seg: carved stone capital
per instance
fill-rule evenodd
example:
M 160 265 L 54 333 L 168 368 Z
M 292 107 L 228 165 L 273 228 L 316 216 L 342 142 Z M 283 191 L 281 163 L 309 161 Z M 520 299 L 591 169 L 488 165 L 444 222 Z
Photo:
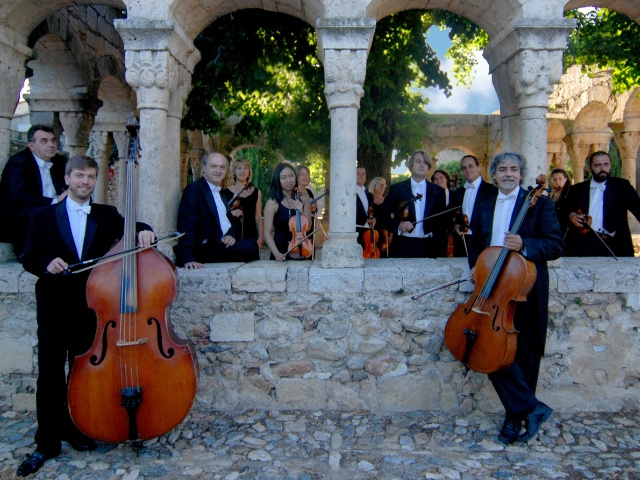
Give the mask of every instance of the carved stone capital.
M 125 54 L 126 73 L 125 78 L 128 84 L 136 90 L 138 101 L 138 108 L 157 109 L 168 110 L 170 94 L 178 86 L 179 78 L 179 64 L 167 50 L 155 51 L 150 50 L 138 51 L 127 50 Z
M 363 86 L 365 80 L 367 58 L 375 30 L 375 19 L 328 18 L 318 20 L 316 25 L 318 37 L 318 51 L 325 68 L 325 93 L 330 110 L 341 107 L 354 108 L 359 108 L 360 100 L 364 93 Z

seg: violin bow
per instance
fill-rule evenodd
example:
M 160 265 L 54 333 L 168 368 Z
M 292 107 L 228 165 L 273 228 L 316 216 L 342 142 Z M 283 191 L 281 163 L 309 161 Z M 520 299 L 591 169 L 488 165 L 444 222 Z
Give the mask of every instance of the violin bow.
M 470 276 L 468 276 L 437 286 L 415 295 L 411 296 L 411 300 L 416 300 L 426 295 L 445 288 L 451 286 L 471 280 L 473 278 Z
M 316 229 L 312 231 L 312 232 L 308 234 L 303 238 L 296 244 L 288 250 L 285 254 L 285 256 L 287 255 L 299 246 L 306 240 L 313 235 L 319 230 L 317 229 Z
M 453 211 L 458 210 L 462 208 L 461 206 L 457 206 L 452 208 L 430 216 L 426 217 L 420 221 L 417 221 L 411 222 L 414 226 L 425 221 L 429 220 L 433 218 Z
M 169 242 L 181 238 L 185 233 L 175 232 L 157 240 L 146 247 L 138 246 L 128 250 L 103 256 L 98 258 L 86 260 L 75 264 L 69 265 L 66 270 L 61 274 L 68 275 L 80 273 L 94 268 L 98 266 L 97 262 L 104 260 L 100 265 L 112 262 L 117 260 L 154 247 L 159 244 Z M 74 268 L 85 266 L 92 263 L 96 264 L 77 270 L 71 270 Z
M 235 200 L 240 196 L 242 192 L 253 187 L 254 186 L 252 182 L 250 182 L 246 184 L 241 191 L 236 194 L 228 201 L 228 206 L 232 205 Z

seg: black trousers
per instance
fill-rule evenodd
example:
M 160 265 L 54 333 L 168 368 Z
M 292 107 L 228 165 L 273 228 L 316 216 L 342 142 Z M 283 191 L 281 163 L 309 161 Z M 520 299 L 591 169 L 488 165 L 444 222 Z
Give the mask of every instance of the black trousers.
M 435 258 L 439 255 L 440 251 L 434 237 L 424 238 L 413 238 L 395 234 L 391 243 L 390 256 L 392 258 Z
M 66 277 L 59 275 L 52 275 L 44 281 L 39 280 L 36 286 L 38 335 L 38 374 L 36 396 L 36 405 L 38 428 L 35 437 L 38 451 L 56 456 L 60 451 L 61 441 L 77 431 L 70 417 L 67 402 L 67 387 L 68 377 L 64 367 L 68 361 L 70 373 L 74 357 L 85 352 L 90 348 L 94 338 L 96 327 L 95 313 L 87 307 L 85 294 L 86 276 Z M 55 288 L 48 288 L 59 281 Z
M 537 299 L 534 293 L 527 302 L 518 304 L 514 318 L 514 326 L 518 330 L 516 358 L 513 364 L 508 368 L 489 374 L 489 378 L 505 409 L 507 416 L 522 416 L 532 410 L 537 405 L 538 401 L 535 395 L 541 359 L 541 347 L 536 339 L 540 337 L 536 306 Z
M 255 260 L 259 260 L 259 251 L 257 241 L 253 239 L 247 239 L 245 240 L 237 240 L 232 246 L 227 247 L 221 242 L 208 242 L 200 246 L 196 254 L 197 261 L 201 263 L 241 262 L 247 262 Z

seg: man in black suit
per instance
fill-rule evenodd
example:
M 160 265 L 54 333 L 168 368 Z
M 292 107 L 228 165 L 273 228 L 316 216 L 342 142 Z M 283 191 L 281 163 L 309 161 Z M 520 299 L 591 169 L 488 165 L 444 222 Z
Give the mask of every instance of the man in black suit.
M 39 277 L 35 288 L 37 301 L 38 371 L 36 398 L 38 429 L 35 436 L 36 451 L 20 465 L 17 472 L 18 476 L 26 476 L 39 470 L 46 460 L 57 456 L 61 450 L 61 441 L 67 441 L 74 449 L 82 451 L 95 449 L 95 443 L 80 433 L 72 423 L 67 406 L 67 383 L 65 375 L 65 362 L 69 361 L 69 372 L 75 357 L 89 350 L 94 338 L 96 326 L 96 315 L 87 305 L 85 290 L 90 271 L 67 275 L 63 274 L 70 264 L 103 256 L 123 236 L 124 220 L 115 207 L 90 203 L 90 197 L 95 187 L 98 171 L 97 163 L 90 157 L 77 156 L 70 159 L 66 166 L 65 181 L 69 188 L 67 198 L 57 204 L 42 208 L 34 212 L 23 261 L 25 270 Z M 154 240 L 154 234 L 147 225 L 139 224 L 139 241 L 141 246 L 149 246 Z
M 369 226 L 370 224 L 375 225 L 375 219 L 370 221 L 368 212 L 370 207 L 374 204 L 373 194 L 368 191 L 365 186 L 367 178 L 366 169 L 361 166 L 357 166 L 356 202 L 356 230 L 358 234 L 357 241 L 364 249 L 363 235 L 369 228 L 363 228 Z
M 433 161 L 428 153 L 423 150 L 415 150 L 405 164 L 411 173 L 411 178 L 393 185 L 383 203 L 382 209 L 387 230 L 394 234 L 391 249 L 390 256 L 396 258 L 427 257 L 446 257 L 447 239 L 446 227 L 447 221 L 441 216 L 429 220 L 423 221 L 427 217 L 440 213 L 446 209 L 446 196 L 443 188 L 433 183 L 426 181 L 426 175 L 433 165 Z M 416 200 L 417 195 L 422 197 Z M 406 218 L 402 218 L 406 212 Z
M 599 151 L 589 156 L 588 163 L 592 178 L 571 187 L 564 201 L 564 219 L 568 218 L 569 228 L 566 238 L 567 256 L 611 256 L 610 252 L 590 229 L 585 233 L 580 233 L 587 220 L 586 215 L 592 218 L 591 226 L 616 256 L 634 257 L 634 250 L 627 215 L 628 210 L 640 221 L 640 198 L 629 182 L 621 178 L 610 178 L 611 160 L 607 152 Z
M 499 246 L 520 254 L 534 263 L 537 271 L 536 282 L 526 301 L 517 304 L 513 319 L 518 335 L 515 362 L 509 367 L 488 375 L 506 411 L 505 419 L 497 440 L 507 444 L 518 441 L 527 441 L 537 434 L 541 424 L 551 416 L 552 409 L 537 399 L 535 395 L 541 358 L 544 354 L 548 317 L 549 280 L 547 266 L 547 261 L 556 259 L 562 254 L 563 240 L 553 202 L 546 196 L 539 197 L 534 207 L 528 209 L 520 229 L 513 234 L 509 233 L 528 193 L 519 187 L 526 170 L 524 158 L 515 153 L 503 153 L 495 156 L 490 165 L 490 175 L 499 188 L 498 196 L 483 201 L 475 211 L 471 224 L 473 239 L 469 246 L 469 262 L 472 278 L 475 274 L 475 266 L 481 251 L 490 246 Z
M 487 199 L 495 197 L 499 190 L 492 184 L 487 182 L 482 178 L 478 159 L 472 155 L 465 155 L 460 162 L 460 168 L 466 182 L 463 188 L 459 188 L 453 192 L 453 197 L 450 203 L 449 208 L 460 206 L 462 214 L 466 215 L 469 223 L 472 221 L 477 206 Z M 454 228 L 456 234 L 454 237 L 454 256 L 459 257 L 466 257 L 469 249 L 464 246 L 472 241 L 472 232 L 469 228 L 464 234 L 462 229 L 456 224 Z
M 27 233 L 32 213 L 39 208 L 61 201 L 66 196 L 64 178 L 66 158 L 56 154 L 57 142 L 54 131 L 50 126 L 42 125 L 33 125 L 28 132 L 28 147 L 12 156 L 8 161 L 3 171 L 0 183 L 0 221 L 5 227 L 2 231 L 1 241 L 13 243 L 15 254 L 20 258 L 26 243 Z
M 210 153 L 203 158 L 203 177 L 187 186 L 183 193 L 178 212 L 178 230 L 185 233 L 174 248 L 177 265 L 189 269 L 201 269 L 204 263 L 233 262 L 246 262 L 259 259 L 259 252 L 257 244 L 254 240 L 236 240 L 229 206 L 220 195 L 221 183 L 225 177 L 229 166 L 228 158 L 219 153 Z

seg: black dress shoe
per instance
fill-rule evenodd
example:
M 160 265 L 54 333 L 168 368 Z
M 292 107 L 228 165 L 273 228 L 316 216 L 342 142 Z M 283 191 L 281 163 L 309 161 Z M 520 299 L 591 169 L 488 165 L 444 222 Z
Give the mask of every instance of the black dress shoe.
M 79 451 L 90 451 L 96 449 L 97 445 L 94 440 L 91 439 L 78 431 L 73 433 L 66 436 L 63 440 L 67 442 L 74 450 Z
M 525 432 L 518 437 L 518 441 L 525 442 L 535 437 L 543 423 L 550 417 L 553 412 L 553 410 L 545 404 L 539 401 L 534 410 L 525 417 Z
M 498 441 L 504 444 L 511 444 L 515 442 L 518 438 L 522 426 L 522 422 L 521 420 L 511 416 L 506 416 L 502 427 L 498 436 Z
M 47 454 L 37 451 L 36 451 L 21 463 L 17 470 L 17 475 L 23 477 L 30 475 L 38 471 L 43 465 L 45 461 L 56 456 Z

